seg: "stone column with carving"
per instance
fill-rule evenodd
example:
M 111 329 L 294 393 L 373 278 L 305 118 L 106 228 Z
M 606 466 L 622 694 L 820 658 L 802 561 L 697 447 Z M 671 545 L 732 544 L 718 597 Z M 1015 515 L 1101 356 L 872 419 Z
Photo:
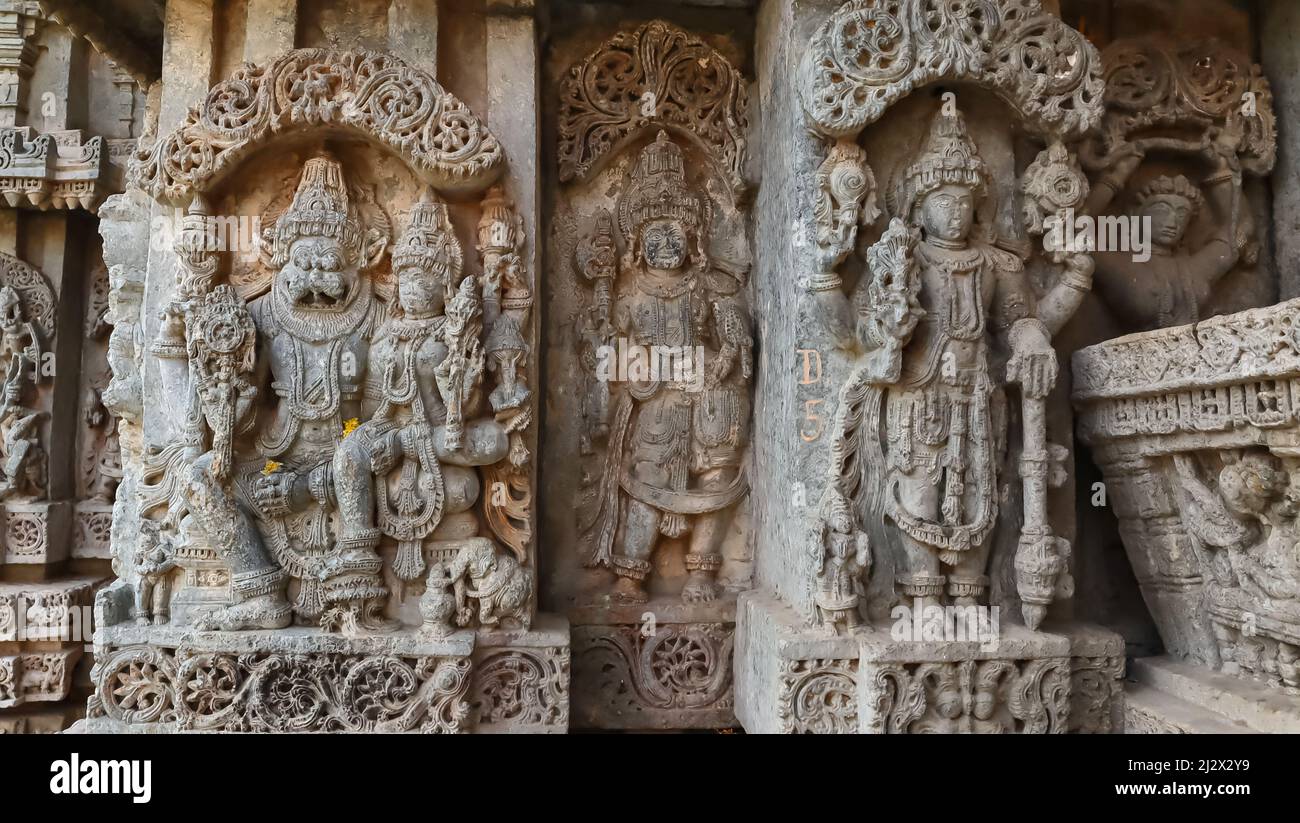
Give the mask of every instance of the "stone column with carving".
M 759 76 L 773 102 L 757 139 L 765 186 L 784 196 L 759 199 L 757 292 L 774 311 L 757 315 L 763 356 L 756 458 L 762 490 L 756 493 L 757 585 L 738 605 L 736 713 L 748 731 L 883 733 L 1118 731 L 1123 644 L 1119 636 L 1071 620 L 1070 522 L 1059 523 L 1048 490 L 1062 478 L 1067 449 L 1047 442 L 1070 434 L 1049 427 L 1046 410 L 1059 368 L 1051 338 L 1071 316 L 1091 286 L 1092 262 L 1086 254 L 1052 253 L 1041 239 L 1052 223 L 1082 204 L 1088 188 L 1073 147 L 1101 116 L 1102 69 L 1094 47 L 1037 2 L 1020 4 L 1014 16 L 996 3 L 765 5 L 759 20 Z M 1015 142 L 1007 125 L 1013 120 L 1032 140 Z
M 108 279 L 90 215 L 122 180 L 110 164 L 110 145 L 120 149 L 139 128 L 143 113 L 134 107 L 127 113 L 102 104 L 110 89 L 122 87 L 107 58 L 36 3 L 12 2 L 0 6 L 0 75 L 5 94 L 0 107 L 0 194 L 0 266 L 5 399 L 0 403 L 0 500 L 5 525 L 0 566 L 0 650 L 7 685 L 0 687 L 0 726 L 7 731 L 58 731 L 84 714 L 86 676 L 93 621 L 92 599 L 109 574 L 109 543 L 119 468 L 116 414 L 105 407 Z

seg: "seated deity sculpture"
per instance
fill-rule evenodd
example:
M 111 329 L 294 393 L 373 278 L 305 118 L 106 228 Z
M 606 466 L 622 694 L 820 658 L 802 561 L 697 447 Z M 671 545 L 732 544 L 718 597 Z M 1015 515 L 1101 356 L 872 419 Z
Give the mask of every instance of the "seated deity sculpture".
M 475 522 L 472 510 L 482 489 L 475 467 L 496 463 L 507 454 L 508 438 L 502 424 L 480 412 L 484 353 L 481 344 L 480 299 L 473 279 L 462 276 L 462 255 L 444 206 L 428 193 L 413 210 L 408 227 L 393 252 L 397 295 L 393 313 L 384 323 L 370 352 L 367 370 L 379 384 L 372 415 L 342 442 L 334 459 L 333 474 L 341 517 L 341 541 L 376 545 L 382 533 L 399 542 L 393 572 L 402 581 L 416 580 L 425 573 L 424 544 L 447 519 Z

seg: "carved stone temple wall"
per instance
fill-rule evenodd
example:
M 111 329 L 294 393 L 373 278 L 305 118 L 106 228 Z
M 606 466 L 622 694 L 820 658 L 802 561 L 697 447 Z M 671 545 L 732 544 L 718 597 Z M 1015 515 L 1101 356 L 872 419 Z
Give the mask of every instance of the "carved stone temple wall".
M 146 69 L 99 50 L 69 28 L 56 7 L 16 0 L 0 5 L 0 285 L 0 367 L 4 372 L 0 419 L 0 510 L 4 511 L 0 555 L 0 733 L 56 733 L 84 715 L 88 695 L 95 592 L 111 580 L 113 506 L 122 474 L 116 416 L 106 408 L 104 394 L 109 383 L 110 267 L 94 225 L 104 198 L 122 189 L 126 159 L 144 123 Z
M 738 730 L 754 733 L 1088 733 L 1300 730 L 1300 285 L 1296 279 L 1299 17 L 1284 0 L 294 0 L 0 0 L 0 731 L 524 733 Z

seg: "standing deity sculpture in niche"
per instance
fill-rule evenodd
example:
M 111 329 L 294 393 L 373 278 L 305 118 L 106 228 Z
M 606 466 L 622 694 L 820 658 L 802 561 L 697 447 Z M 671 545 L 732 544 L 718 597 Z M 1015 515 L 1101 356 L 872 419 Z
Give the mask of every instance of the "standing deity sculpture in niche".
M 688 602 L 707 602 L 718 597 L 717 572 L 722 562 L 720 547 L 738 503 L 749 489 L 742 465 L 748 440 L 753 346 L 743 273 L 726 269 L 708 256 L 713 208 L 707 195 L 690 185 L 683 149 L 663 130 L 641 152 L 618 201 L 617 225 L 626 247 L 617 263 L 611 216 L 598 215 L 594 234 L 580 245 L 578 258 L 595 296 L 581 319 L 590 387 L 585 396 L 588 419 L 584 439 L 596 454 L 598 475 L 578 516 L 589 566 L 609 567 L 618 576 L 609 597 L 617 603 L 644 603 L 652 558 L 662 540 L 685 539 L 687 576 L 681 597 Z M 606 367 L 615 359 L 628 368 L 623 376 Z
M 511 443 L 527 420 L 517 420 L 528 392 L 516 367 L 528 348 L 519 333 L 532 298 L 518 271 L 517 221 L 498 189 L 489 196 L 481 234 L 506 237 L 479 279 L 464 275 L 462 253 L 444 204 L 425 189 L 392 253 L 395 295 L 386 307 L 369 273 L 388 247 L 387 220 L 377 210 L 360 187 L 347 183 L 342 165 L 327 153 L 306 162 L 291 203 L 263 235 L 265 256 L 274 272 L 268 292 L 245 307 L 228 286 L 210 287 L 214 262 L 200 253 L 180 291 L 218 304 L 213 331 L 248 328 L 247 344 L 214 348 L 218 356 L 204 356 L 201 311 L 178 300 L 153 349 L 160 357 L 187 358 L 195 399 L 189 440 L 208 449 L 189 469 L 185 504 L 164 515 L 160 540 L 175 545 L 168 567 L 185 568 L 185 545 L 196 530 L 179 512 L 189 511 L 218 558 L 230 566 L 232 603 L 200 609 L 195 622 L 213 629 L 273 628 L 296 619 L 347 632 L 396 630 L 400 622 L 389 613 L 391 588 L 424 578 L 427 551 L 437 556 L 429 584 L 458 592 L 457 624 L 496 623 L 500 613 L 526 627 L 531 617 L 532 575 L 524 557 L 503 553 L 492 538 L 482 537 L 476 507 L 484 486 L 477 470 L 515 457 L 526 463 L 528 450 Z M 500 293 L 504 279 L 514 288 L 506 302 L 513 331 L 496 334 L 495 360 L 489 365 L 494 329 L 506 315 Z M 141 557 L 140 577 L 150 582 L 161 574 L 159 558 Z M 491 411 L 486 410 L 485 372 L 502 375 Z M 168 498 L 173 486 L 164 479 L 146 501 L 146 511 Z M 386 537 L 396 546 L 387 575 L 380 544 Z M 285 574 L 294 581 L 293 603 L 285 601 Z M 468 596 L 490 604 L 476 612 L 463 602 Z M 496 232 L 495 221 L 509 222 L 509 230 Z M 449 568 L 472 581 L 470 589 Z M 163 465 L 175 458 L 164 449 Z
M 1036 628 L 1052 598 L 1070 586 L 1067 543 L 1053 535 L 1046 516 L 1046 488 L 1062 450 L 1047 443 L 1043 403 L 1057 381 L 1058 361 L 1050 340 L 1078 306 L 1090 286 L 1091 262 L 1085 255 L 1060 256 L 1065 273 L 1041 296 L 1029 281 L 1022 257 L 995 244 L 977 218 L 990 187 L 989 173 L 958 109 L 946 103 L 933 121 L 916 154 L 900 166 L 887 201 L 894 220 L 868 254 L 869 271 L 855 293 L 857 333 L 864 357 L 842 392 L 834 478 L 821 507 L 819 537 L 808 544 L 814 560 L 814 606 L 821 623 L 853 627 L 864 604 L 830 576 L 843 576 L 848 545 L 864 539 L 842 514 L 854 509 L 864 525 L 876 517 L 897 528 L 901 551 L 893 578 L 897 593 L 925 608 L 946 601 L 963 607 L 983 602 L 989 586 L 989 559 L 999 515 L 999 492 L 1007 445 L 1007 386 L 1018 385 L 1023 406 L 1024 449 L 1021 459 L 1025 515 L 1015 566 L 1026 622 Z M 1041 230 L 1044 213 L 1061 207 L 1062 186 L 1043 186 L 1044 180 L 1063 181 L 1069 198 L 1080 200 L 1087 184 L 1063 147 L 1057 145 L 1041 153 L 1023 180 L 1026 217 Z M 870 560 L 854 563 L 860 576 L 870 571 Z
M 4 369 L 3 394 L 0 398 L 0 499 L 35 500 L 44 497 L 46 484 L 45 453 L 40 441 L 38 425 L 47 413 L 26 404 L 32 401 L 30 394 L 38 382 L 43 359 L 40 338 L 35 326 L 25 316 L 22 298 L 16 288 L 6 285 L 0 288 L 0 368 Z

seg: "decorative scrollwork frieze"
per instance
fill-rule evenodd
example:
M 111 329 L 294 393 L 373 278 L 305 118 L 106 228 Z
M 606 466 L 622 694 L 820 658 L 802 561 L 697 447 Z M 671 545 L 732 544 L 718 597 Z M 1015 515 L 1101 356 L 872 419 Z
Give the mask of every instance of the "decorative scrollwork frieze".
M 130 184 L 164 201 L 187 204 L 194 194 L 207 192 L 244 157 L 276 135 L 322 127 L 348 127 L 400 154 L 432 187 L 448 190 L 475 190 L 487 187 L 505 165 L 502 148 L 483 122 L 462 102 L 444 90 L 429 74 L 390 54 L 362 50 L 296 49 L 265 65 L 244 64 L 228 79 L 214 86 L 201 106 L 192 109 L 184 125 L 137 153 L 130 170 Z

